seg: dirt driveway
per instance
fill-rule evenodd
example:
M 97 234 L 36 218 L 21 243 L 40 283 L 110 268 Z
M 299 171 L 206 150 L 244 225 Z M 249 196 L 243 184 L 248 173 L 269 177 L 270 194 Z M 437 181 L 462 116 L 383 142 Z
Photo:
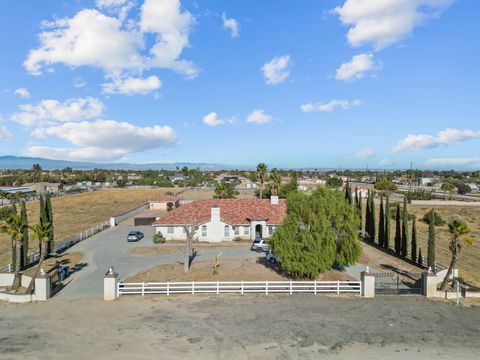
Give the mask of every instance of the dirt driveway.
M 448 303 L 427 300 L 422 297 L 386 297 L 371 299 L 329 297 L 297 294 L 293 296 L 250 295 L 246 296 L 190 296 L 163 298 L 126 298 L 109 303 L 95 300 L 70 300 L 54 299 L 50 302 L 27 305 L 0 304 L 0 359 L 114 359 L 183 359 L 187 358 L 206 359 L 358 359 L 478 359 L 480 328 L 480 309 L 476 307 L 465 308 Z

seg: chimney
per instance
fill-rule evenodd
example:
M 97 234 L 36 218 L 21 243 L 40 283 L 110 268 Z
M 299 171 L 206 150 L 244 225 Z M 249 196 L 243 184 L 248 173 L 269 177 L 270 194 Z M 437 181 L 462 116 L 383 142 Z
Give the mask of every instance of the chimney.
M 214 205 L 211 209 L 211 221 L 220 221 L 220 207 L 218 205 Z
M 271 199 L 271 204 L 274 205 L 278 205 L 279 201 L 279 200 L 278 196 L 271 196 L 270 201 Z

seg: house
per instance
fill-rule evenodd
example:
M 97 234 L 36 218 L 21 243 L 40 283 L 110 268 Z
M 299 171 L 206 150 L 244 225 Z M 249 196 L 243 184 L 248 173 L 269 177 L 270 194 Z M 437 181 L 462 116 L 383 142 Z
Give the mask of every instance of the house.
M 27 187 L 38 194 L 53 193 L 57 193 L 63 190 L 63 184 L 59 183 L 39 182 L 37 183 L 31 183 L 25 184 L 22 186 Z
M 168 179 L 173 182 L 180 181 L 184 181 L 186 178 L 183 174 L 179 173 L 174 174 L 176 175 L 170 176 L 169 175 Z
M 272 196 L 271 199 L 211 199 L 194 201 L 174 209 L 153 223 L 156 228 L 156 233 L 161 233 L 168 240 L 186 240 L 185 226 L 196 224 L 197 228 L 196 235 L 199 241 L 212 242 L 231 241 L 235 239 L 245 239 L 252 240 L 256 238 L 269 238 L 283 221 L 286 214 L 286 200 L 279 200 L 277 196 Z
M 154 200 L 149 201 L 149 209 L 152 210 L 162 210 L 169 211 L 173 209 L 178 208 L 180 205 L 180 198 L 176 196 L 170 195 L 163 195 L 158 198 Z
M 6 193 L 9 194 L 14 194 L 19 193 L 23 195 L 34 195 L 35 193 L 36 192 L 28 187 L 22 186 L 2 186 L 4 187 L 0 187 L 0 192 Z

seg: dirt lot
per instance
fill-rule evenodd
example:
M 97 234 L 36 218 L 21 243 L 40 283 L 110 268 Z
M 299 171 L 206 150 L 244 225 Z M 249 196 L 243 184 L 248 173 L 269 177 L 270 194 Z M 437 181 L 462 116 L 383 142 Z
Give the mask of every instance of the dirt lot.
M 108 189 L 92 192 L 55 198 L 52 198 L 52 203 L 54 214 L 54 226 L 56 239 L 61 240 L 77 235 L 81 232 L 104 221 L 108 220 L 111 216 L 117 215 L 130 210 L 172 189 L 165 189 Z M 10 241 L 6 234 L 0 232 L 0 266 L 10 262 Z M 27 210 L 30 224 L 33 225 L 37 223 L 39 216 L 39 201 L 27 202 Z M 30 241 L 30 249 L 38 250 L 38 245 L 35 241 Z
M 209 199 L 213 198 L 214 193 L 214 189 L 188 189 L 183 191 L 178 194 L 179 197 L 186 200 L 194 200 Z M 246 198 L 246 199 L 255 197 L 255 190 L 240 190 L 237 198 Z
M 213 274 L 213 261 L 194 261 L 188 273 L 183 273 L 183 265 L 179 264 L 163 265 L 147 270 L 126 279 L 126 282 L 184 281 L 266 281 L 264 280 L 274 281 L 289 280 L 267 262 L 262 258 L 258 259 L 254 258 L 236 258 L 220 259 L 220 265 L 217 276 Z M 318 280 L 355 280 L 346 274 L 335 270 L 329 270 L 319 276 Z
M 26 305 L 0 304 L 0 359 L 113 359 L 183 359 L 187 358 L 208 359 L 380 359 L 479 359 L 480 312 L 478 307 L 458 307 L 450 303 L 429 301 L 422 297 L 384 297 L 372 299 L 342 298 L 298 294 L 281 296 L 264 295 L 228 296 L 183 296 L 166 298 L 125 298 L 111 303 L 85 300 L 69 301 L 54 298 L 51 302 Z

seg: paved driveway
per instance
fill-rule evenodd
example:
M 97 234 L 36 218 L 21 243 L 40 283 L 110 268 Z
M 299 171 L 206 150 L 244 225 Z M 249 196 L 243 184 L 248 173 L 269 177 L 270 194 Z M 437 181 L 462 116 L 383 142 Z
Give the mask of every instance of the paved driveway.
M 128 250 L 134 247 L 144 245 L 152 245 L 152 239 L 154 232 L 154 228 L 150 226 L 118 226 L 104 231 L 72 247 L 69 251 L 78 251 L 86 253 L 83 262 L 87 264 L 83 269 L 72 275 L 66 282 L 66 287 L 56 296 L 64 298 L 103 298 L 103 278 L 109 266 L 114 266 L 121 279 L 157 265 L 169 264 L 178 261 L 183 262 L 183 253 L 178 253 L 155 256 L 136 257 L 128 255 Z M 256 257 L 260 255 L 250 251 L 247 244 L 245 247 L 222 247 L 222 257 Z M 130 230 L 138 230 L 144 233 L 145 237 L 138 242 L 129 243 L 125 240 Z M 197 249 L 197 259 L 211 258 L 218 253 L 218 249 Z

